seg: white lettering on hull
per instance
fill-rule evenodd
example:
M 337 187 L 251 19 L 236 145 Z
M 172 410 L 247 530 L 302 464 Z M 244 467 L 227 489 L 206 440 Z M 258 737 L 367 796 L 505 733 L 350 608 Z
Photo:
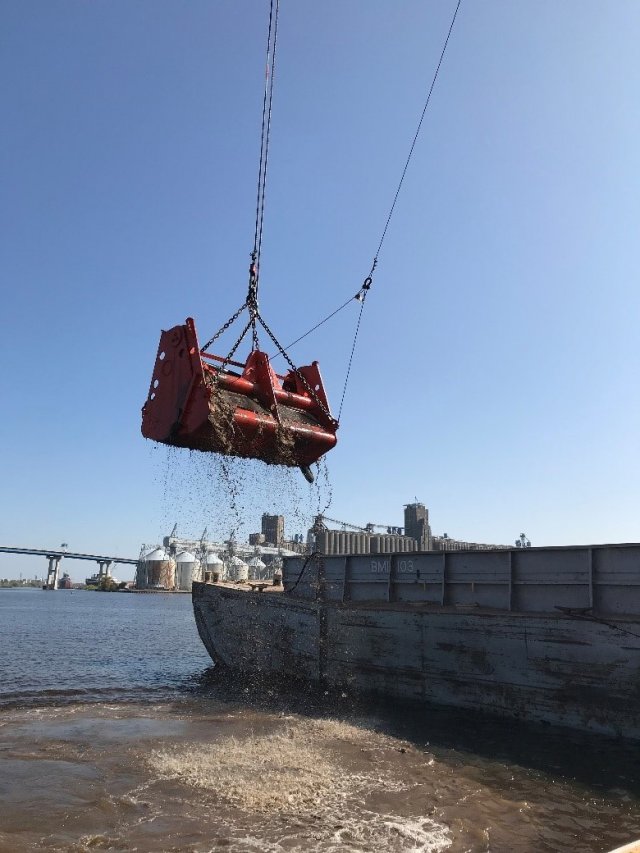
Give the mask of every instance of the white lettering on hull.
M 374 574 L 388 574 L 390 571 L 390 560 L 370 560 L 371 572 Z M 397 570 L 399 574 L 412 573 L 414 572 L 414 561 L 411 559 L 403 559 L 397 561 Z

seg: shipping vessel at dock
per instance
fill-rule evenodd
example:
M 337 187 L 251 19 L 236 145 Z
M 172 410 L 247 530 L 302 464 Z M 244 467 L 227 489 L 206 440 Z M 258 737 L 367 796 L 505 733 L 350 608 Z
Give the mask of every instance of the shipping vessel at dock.
M 282 587 L 272 586 L 261 592 L 247 584 L 193 583 L 193 605 L 198 631 L 215 664 L 248 673 L 263 673 L 361 692 L 483 711 L 529 721 L 540 721 L 640 740 L 640 544 L 538 548 L 285 557 Z

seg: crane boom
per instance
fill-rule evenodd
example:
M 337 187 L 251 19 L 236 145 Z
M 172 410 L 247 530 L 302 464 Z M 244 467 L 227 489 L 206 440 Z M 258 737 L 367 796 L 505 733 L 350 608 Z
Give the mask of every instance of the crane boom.
M 325 515 L 320 515 L 316 517 L 316 524 L 326 528 L 325 522 L 330 522 L 334 524 L 337 524 L 344 528 L 348 528 L 362 532 L 369 532 L 363 527 L 352 523 L 331 518 Z
M 389 534 L 394 534 L 403 535 L 403 528 L 396 525 L 392 525 L 369 523 L 363 526 L 348 522 L 335 519 L 321 514 L 316 517 L 315 525 L 322 529 L 327 527 L 326 522 L 339 525 L 344 529 L 348 528 L 359 532 L 370 533 L 374 533 L 376 529 L 384 530 Z

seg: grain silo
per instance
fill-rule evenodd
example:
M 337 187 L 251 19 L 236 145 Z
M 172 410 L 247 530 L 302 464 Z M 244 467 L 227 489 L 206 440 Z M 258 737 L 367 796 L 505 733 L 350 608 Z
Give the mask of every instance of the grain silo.
M 147 558 L 153 551 L 144 551 L 143 549 L 136 564 L 135 578 L 134 585 L 136 589 L 143 589 L 149 586 Z
M 174 588 L 174 563 L 163 548 L 158 548 L 149 553 L 145 558 L 147 582 L 147 588 L 154 589 L 163 589 L 168 590 Z
M 266 564 L 261 560 L 260 556 L 257 554 L 248 561 L 248 578 L 252 580 L 261 580 L 265 578 L 266 574 Z
M 228 571 L 230 580 L 233 580 L 238 583 L 247 581 L 249 571 L 248 566 L 239 556 L 232 556 L 228 562 Z
M 181 551 L 176 558 L 176 589 L 182 590 L 191 591 L 193 581 L 197 579 L 197 572 L 199 565 L 195 555 L 188 551 Z
M 204 578 L 205 582 L 216 582 L 222 579 L 224 574 L 224 563 L 216 553 L 212 552 L 208 552 L 205 559 L 205 573 Z

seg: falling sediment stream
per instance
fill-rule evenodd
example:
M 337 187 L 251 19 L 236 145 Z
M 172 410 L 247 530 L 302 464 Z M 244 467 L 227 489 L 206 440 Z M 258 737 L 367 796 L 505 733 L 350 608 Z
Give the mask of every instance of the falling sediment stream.
M 177 522 L 178 535 L 197 538 L 204 528 L 208 528 L 210 538 L 218 538 L 223 541 L 233 538 L 243 541 L 259 528 L 262 513 L 281 514 L 286 518 L 286 537 L 298 533 L 304 535 L 317 515 L 326 512 L 331 503 L 332 492 L 324 457 L 315 466 L 315 482 L 308 485 L 298 468 L 271 465 L 255 460 L 153 445 L 149 448 L 155 460 L 157 490 L 161 498 L 162 514 L 157 526 L 168 533 Z

